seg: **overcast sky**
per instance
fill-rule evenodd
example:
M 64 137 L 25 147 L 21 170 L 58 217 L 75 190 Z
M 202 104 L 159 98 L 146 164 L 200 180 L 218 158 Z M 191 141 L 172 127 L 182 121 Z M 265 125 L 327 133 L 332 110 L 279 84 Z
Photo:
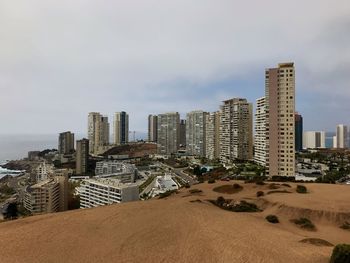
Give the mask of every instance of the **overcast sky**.
M 245 97 L 255 104 L 255 99 L 264 95 L 264 70 L 281 62 L 294 61 L 296 68 L 297 109 L 304 117 L 305 130 L 323 130 L 332 131 L 338 123 L 350 124 L 350 0 L 296 0 L 292 1 L 270 0 L 231 1 L 185 0 L 128 0 L 124 1 L 90 0 L 21 0 L 0 0 L 0 133 L 55 133 L 68 130 L 78 133 L 86 133 L 88 111 L 97 111 L 109 116 L 112 122 L 113 112 L 125 110 L 130 114 L 130 130 L 147 131 L 147 114 L 178 111 L 183 115 L 188 111 L 199 109 L 210 111 L 217 110 L 222 100 L 234 97 Z

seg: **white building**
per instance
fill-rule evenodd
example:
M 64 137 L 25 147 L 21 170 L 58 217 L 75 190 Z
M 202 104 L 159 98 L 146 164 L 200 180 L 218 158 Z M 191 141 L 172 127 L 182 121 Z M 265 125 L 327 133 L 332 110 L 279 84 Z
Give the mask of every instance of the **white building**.
M 305 131 L 303 134 L 303 149 L 309 149 L 326 148 L 325 145 L 325 132 L 323 131 Z
M 348 139 L 348 128 L 346 125 L 340 124 L 338 124 L 336 130 L 336 136 L 337 148 L 341 149 L 348 148 L 349 144 Z
M 139 200 L 139 189 L 138 185 L 134 184 L 126 184 L 122 183 L 117 179 L 105 178 L 103 179 L 91 179 L 83 180 L 80 187 L 77 188 L 77 192 L 80 196 L 80 208 L 89 208 L 112 204 Z
M 186 150 L 188 154 L 193 155 L 204 157 L 205 155 L 205 151 L 206 121 L 206 117 L 209 113 L 202 111 L 198 110 L 200 111 L 194 111 L 187 113 L 186 126 Z
M 118 179 L 123 183 L 130 183 L 135 182 L 135 181 L 137 177 L 137 169 L 135 165 L 119 161 L 109 160 L 111 161 L 105 161 L 97 162 L 96 164 L 95 173 L 96 177 L 104 178 L 108 177 L 112 177 L 116 179 Z
M 171 191 L 179 189 L 179 188 L 178 184 L 174 181 L 171 175 L 172 174 L 166 174 L 163 176 L 157 176 L 154 186 L 152 190 L 152 196 L 155 196 L 168 191 Z
M 256 100 L 257 106 L 255 116 L 255 128 L 254 149 L 254 161 L 259 164 L 263 166 L 267 165 L 266 164 L 266 112 L 265 97 L 263 97 Z
M 220 113 L 218 110 L 217 112 L 213 112 L 206 115 L 206 132 L 205 136 L 206 142 L 205 146 L 206 150 L 205 149 L 206 158 L 211 159 L 209 160 L 219 159 L 220 147 L 219 135 L 220 131 Z
M 55 167 L 51 164 L 45 163 L 47 162 L 42 162 L 36 169 L 36 182 L 40 182 L 48 179 L 53 172 L 54 168 Z
M 158 136 L 158 153 L 160 154 L 169 155 L 178 151 L 180 143 L 180 116 L 178 112 L 174 112 L 170 113 L 160 114 L 158 116 L 157 130 Z

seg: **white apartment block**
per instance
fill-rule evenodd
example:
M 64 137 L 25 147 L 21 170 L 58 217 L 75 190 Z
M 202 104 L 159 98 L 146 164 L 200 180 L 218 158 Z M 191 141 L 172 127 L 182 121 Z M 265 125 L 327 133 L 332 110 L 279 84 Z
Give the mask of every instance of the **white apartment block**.
M 77 192 L 80 196 L 80 208 L 89 208 L 107 205 L 115 203 L 119 203 L 139 200 L 139 189 L 138 185 L 134 184 L 126 184 L 122 183 L 117 179 L 105 178 L 103 179 L 91 179 L 83 180 L 80 187 L 77 188 Z
M 123 183 L 134 183 L 137 177 L 137 169 L 135 165 L 119 161 L 108 160 L 110 161 L 105 161 L 97 162 L 96 164 L 95 173 L 96 177 L 101 178 L 112 177 L 118 179 Z
M 257 105 L 256 109 L 255 118 L 255 127 L 254 148 L 254 161 L 259 164 L 263 166 L 267 165 L 266 164 L 266 112 L 265 97 L 263 97 L 256 100 Z
M 335 148 L 341 149 L 348 148 L 349 146 L 348 132 L 348 128 L 346 125 L 340 124 L 338 124 L 336 130 L 336 137 L 337 147 Z
M 295 76 L 294 63 L 280 63 L 277 68 L 273 68 L 265 70 L 265 83 L 266 87 L 265 91 L 266 107 L 266 147 L 267 151 L 266 160 L 267 176 L 295 176 Z
M 326 148 L 325 143 L 325 132 L 323 131 L 307 131 L 303 132 L 303 149 L 309 149 Z
M 169 155 L 178 151 L 180 142 L 180 116 L 178 112 L 170 112 L 172 113 L 159 114 L 158 117 L 157 129 L 158 137 L 158 154 Z
M 238 98 L 234 98 L 229 100 L 224 101 L 220 113 L 220 160 L 225 163 L 230 162 L 236 159 L 243 160 L 253 160 L 253 149 L 252 116 L 252 104 L 248 103 L 246 99 Z
M 193 155 L 204 157 L 205 155 L 205 151 L 206 123 L 206 117 L 209 113 L 202 111 L 198 110 L 200 111 L 194 111 L 187 113 L 186 126 L 186 150 L 188 154 Z
M 206 142 L 205 146 L 206 148 L 205 152 L 206 156 L 209 160 L 219 159 L 220 149 L 220 143 L 219 139 L 220 127 L 220 112 L 218 111 L 216 112 L 210 113 L 206 115 Z

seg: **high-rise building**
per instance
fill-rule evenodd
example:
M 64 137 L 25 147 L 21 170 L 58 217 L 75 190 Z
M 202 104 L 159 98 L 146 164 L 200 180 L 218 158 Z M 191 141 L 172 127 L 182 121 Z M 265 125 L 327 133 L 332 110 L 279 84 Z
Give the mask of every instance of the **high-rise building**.
M 346 125 L 340 124 L 338 124 L 336 129 L 337 147 L 335 148 L 342 149 L 347 148 L 349 147 L 348 136 L 348 128 Z
M 129 141 L 129 116 L 126 112 L 122 111 L 123 112 L 116 112 L 114 116 L 114 143 L 117 145 L 127 144 Z
M 301 114 L 297 113 L 295 113 L 295 151 L 299 152 L 302 151 L 303 147 L 303 119 Z
M 220 112 L 218 111 L 216 112 L 210 113 L 206 115 L 206 134 L 205 138 L 206 142 L 205 146 L 206 152 L 205 150 L 206 158 L 207 158 L 211 160 L 217 159 L 219 158 L 220 150 L 220 143 L 219 139 L 220 127 Z
M 74 152 L 74 145 L 75 141 L 74 140 L 74 133 L 71 133 L 69 130 L 68 132 L 64 132 L 59 134 L 58 150 L 60 154 L 69 154 Z
M 180 132 L 180 136 L 179 143 L 181 146 L 185 146 L 186 144 L 186 120 L 180 120 L 180 127 L 179 125 Z
M 80 175 L 85 174 L 87 173 L 88 169 L 89 148 L 89 140 L 84 138 L 85 139 L 79 140 L 76 143 L 76 174 Z
M 325 132 L 323 131 L 305 131 L 303 134 L 303 149 L 310 149 L 325 148 Z
M 280 63 L 277 68 L 267 69 L 265 73 L 265 83 L 266 87 L 265 91 L 266 105 L 266 109 L 267 113 L 266 118 L 266 146 L 267 152 L 266 159 L 267 175 L 272 176 L 295 176 L 295 76 L 294 63 Z
M 171 112 L 173 113 L 158 114 L 158 153 L 168 155 L 177 152 L 179 147 L 180 129 L 179 130 L 180 124 L 180 116 L 178 112 Z
M 247 100 L 242 98 L 234 98 L 229 100 L 224 101 L 220 111 L 220 160 L 223 162 L 230 162 L 236 159 L 241 160 L 253 160 L 253 155 L 252 112 L 252 104 L 247 102 Z
M 332 139 L 333 144 L 333 148 L 337 148 L 337 136 L 333 136 Z
M 157 136 L 158 138 L 157 130 L 158 116 L 156 115 L 149 115 L 148 118 L 148 141 L 151 142 L 157 142 Z
M 205 143 L 206 121 L 206 117 L 208 113 L 200 110 L 198 111 L 194 111 L 187 113 L 186 126 L 186 150 L 188 154 L 193 155 L 205 157 Z
M 263 97 L 256 100 L 257 105 L 256 109 L 255 118 L 255 127 L 254 148 L 254 161 L 259 164 L 263 166 L 267 165 L 266 164 L 266 104 L 265 97 Z
M 88 137 L 90 145 L 89 146 L 90 153 L 97 153 L 99 150 L 101 146 L 108 146 L 109 144 L 109 134 L 110 126 L 108 121 L 108 117 L 103 116 L 99 113 L 95 112 L 90 112 L 88 118 Z

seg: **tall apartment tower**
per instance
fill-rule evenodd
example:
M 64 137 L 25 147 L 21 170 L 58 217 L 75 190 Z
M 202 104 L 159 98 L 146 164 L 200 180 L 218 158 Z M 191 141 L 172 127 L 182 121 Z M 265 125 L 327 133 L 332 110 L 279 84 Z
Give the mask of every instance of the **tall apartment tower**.
M 326 148 L 325 143 L 325 132 L 323 131 L 307 131 L 303 132 L 303 149 L 309 149 Z
M 186 144 L 186 120 L 180 120 L 180 137 L 179 141 L 181 146 L 185 146 Z
M 221 107 L 220 118 L 220 160 L 223 162 L 229 162 L 236 159 L 241 160 L 253 160 L 253 149 L 252 118 L 252 104 L 247 102 L 247 100 L 242 98 L 234 98 L 229 100 L 224 101 Z
M 254 161 L 259 164 L 263 166 L 267 165 L 266 164 L 266 102 L 265 97 L 263 97 L 256 100 L 257 107 L 256 108 L 255 119 L 255 123 L 254 156 Z
M 346 125 L 340 124 L 338 124 L 336 130 L 336 140 L 337 144 L 336 144 L 338 149 L 342 149 L 347 148 L 349 147 L 348 132 L 348 128 Z
M 74 133 L 71 133 L 69 130 L 68 132 L 64 132 L 59 134 L 59 137 L 58 150 L 60 154 L 66 154 L 73 153 L 74 151 L 74 142 L 75 144 L 74 137 Z
M 178 112 L 173 112 L 171 113 L 159 114 L 158 117 L 158 153 L 163 154 L 169 154 L 176 153 L 179 147 L 180 131 L 179 126 L 180 128 L 180 116 Z
M 220 112 L 218 111 L 216 112 L 210 113 L 206 115 L 206 132 L 205 141 L 206 139 L 205 150 L 206 157 L 210 160 L 219 159 L 220 147 L 219 135 L 220 131 Z
M 114 116 L 114 143 L 117 145 L 127 144 L 129 141 L 129 116 L 126 112 L 122 111 L 123 112 L 116 112 Z
M 198 111 L 194 111 L 187 113 L 186 126 L 186 150 L 188 154 L 193 155 L 204 157 L 205 157 L 205 152 L 206 122 L 206 117 L 208 113 L 200 110 Z
M 99 151 L 99 147 L 101 146 L 105 146 L 109 145 L 109 134 L 110 126 L 108 121 L 108 117 L 103 116 L 99 113 L 95 112 L 91 112 L 88 116 L 88 137 L 90 145 L 89 146 L 90 153 L 96 153 Z
M 89 140 L 84 138 L 85 139 L 79 140 L 76 143 L 76 174 L 80 175 L 85 174 L 87 173 L 88 167 L 89 147 Z
M 295 151 L 298 152 L 302 151 L 303 147 L 303 120 L 302 115 L 296 112 L 295 115 Z
M 266 160 L 267 176 L 295 176 L 295 74 L 294 63 L 280 63 L 277 68 L 273 68 L 265 70 L 265 83 L 266 87 L 265 91 L 266 105 L 266 147 L 267 151 Z
M 149 115 L 148 118 L 148 142 L 157 142 L 157 134 L 158 136 L 157 130 L 158 116 L 156 115 Z

